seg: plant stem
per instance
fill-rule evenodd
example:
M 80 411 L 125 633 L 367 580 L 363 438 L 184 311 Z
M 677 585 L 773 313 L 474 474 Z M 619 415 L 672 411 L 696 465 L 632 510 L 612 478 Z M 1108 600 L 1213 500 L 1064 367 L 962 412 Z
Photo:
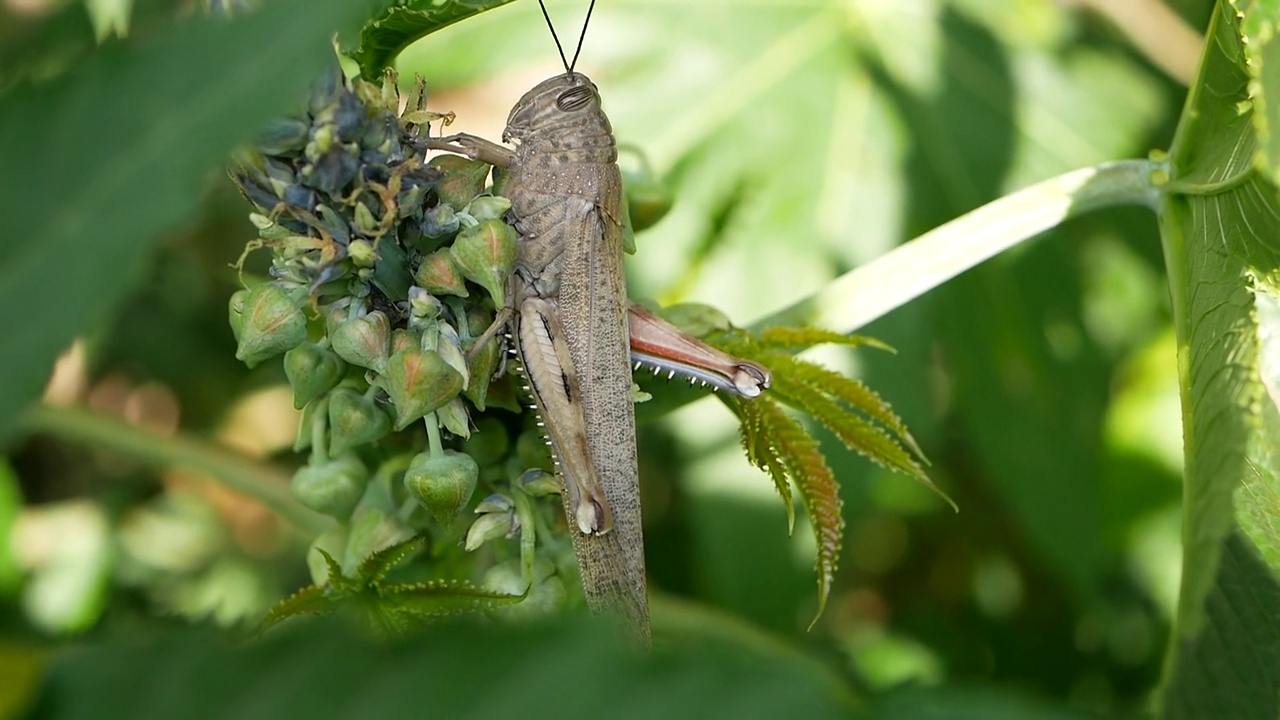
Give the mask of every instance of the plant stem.
M 205 473 L 226 486 L 253 498 L 308 535 L 315 536 L 333 527 L 332 520 L 304 507 L 295 501 L 288 491 L 289 475 L 266 464 L 185 435 L 163 437 L 138 429 L 120 421 L 79 408 L 57 407 L 37 405 L 26 412 L 20 423 L 25 430 L 107 451 L 158 468 L 177 466 Z
M 1163 170 L 1162 163 L 1146 159 L 1110 162 L 1069 172 L 993 201 L 930 231 L 831 281 L 816 293 L 753 324 L 753 328 L 782 325 L 808 325 L 848 332 L 863 326 L 984 261 L 1069 219 L 1093 210 L 1116 205 L 1144 205 L 1154 208 L 1161 191 L 1152 175 Z

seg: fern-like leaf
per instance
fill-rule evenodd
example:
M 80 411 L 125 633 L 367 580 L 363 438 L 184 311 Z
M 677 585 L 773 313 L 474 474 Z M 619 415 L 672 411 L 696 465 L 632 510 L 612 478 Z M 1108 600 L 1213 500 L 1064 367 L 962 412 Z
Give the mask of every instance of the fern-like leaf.
M 818 420 L 849 448 L 884 466 L 912 476 L 931 489 L 955 508 L 954 501 L 932 482 L 923 468 L 906 448 L 884 430 L 843 407 L 808 383 L 789 376 L 781 376 L 775 379 L 774 390 L 785 402 L 803 410 Z
M 760 407 L 756 402 L 727 396 L 719 397 L 739 418 L 741 439 L 749 461 L 755 466 L 769 475 L 773 481 L 776 489 L 783 501 L 787 515 L 789 536 L 794 533 L 795 512 L 791 486 L 786 468 L 771 448 L 768 435 L 765 431 L 763 418 Z
M 795 419 L 791 417 L 775 402 L 767 398 L 758 398 L 750 402 L 759 410 L 764 430 L 771 439 L 771 446 L 778 460 L 787 470 L 800 492 L 814 532 L 817 549 L 815 571 L 818 577 L 819 599 L 814 624 L 823 613 L 832 587 L 840 556 L 844 523 L 837 482 L 816 441 Z
M 923 453 L 903 422 L 879 396 L 858 380 L 846 377 L 818 364 L 798 359 L 780 352 L 773 351 L 762 354 L 761 361 L 786 381 L 794 381 L 852 406 L 883 426 L 914 456 L 912 464 L 929 464 Z
M 375 552 L 363 560 L 358 567 L 356 574 L 356 579 L 366 585 L 376 584 L 382 581 L 386 574 L 426 546 L 426 537 L 416 536 L 403 541 L 395 543 Z
M 874 339 L 814 329 L 813 328 L 769 328 L 758 335 L 751 335 L 741 331 L 720 333 L 714 338 L 719 349 L 762 363 L 778 376 L 804 376 L 808 384 L 852 406 L 886 427 L 924 464 L 928 462 L 923 452 L 902 421 L 882 398 L 860 381 L 847 377 L 816 364 L 795 358 L 790 352 L 817 344 L 838 342 L 846 345 L 869 344 L 893 351 L 890 347 Z M 771 334 L 783 344 L 774 344 L 764 338 Z
M 485 610 L 491 610 L 503 605 L 518 603 L 527 597 L 528 590 L 518 596 L 482 587 L 465 581 L 443 580 L 422 583 L 400 584 L 384 589 L 382 593 L 392 608 L 410 615 L 436 617 Z
M 325 585 L 308 587 L 283 600 L 270 610 L 260 625 L 260 631 L 264 631 L 289 618 L 306 615 L 326 615 L 344 611 L 352 613 L 374 633 L 388 637 L 401 635 L 427 622 L 444 616 L 493 609 L 502 604 L 521 602 L 528 594 L 512 595 L 480 587 L 464 581 L 436 581 L 425 583 L 384 583 L 385 576 L 423 547 L 426 538 L 416 537 L 381 549 L 363 560 L 353 576 L 344 575 L 338 563 L 325 550 L 316 548 L 327 564 L 329 575 Z
M 257 631 L 261 633 L 292 617 L 311 615 L 325 615 L 331 613 L 334 608 L 334 602 L 325 592 L 323 588 L 316 586 L 309 586 L 298 591 L 276 604 L 261 621 Z
M 875 339 L 811 328 L 779 327 L 753 332 L 712 324 L 703 341 L 725 352 L 766 366 L 772 374 L 772 390 L 752 400 L 729 396 L 720 398 L 740 419 L 742 444 L 751 463 L 770 475 L 787 508 L 790 525 L 794 517 L 790 483 L 795 483 L 813 525 L 818 551 L 816 566 L 819 589 L 819 618 L 825 608 L 839 560 L 844 523 L 836 481 L 813 436 L 778 405 L 782 402 L 815 418 L 848 447 L 883 466 L 915 477 L 954 507 L 955 503 L 932 482 L 923 468 L 929 462 L 903 422 L 877 393 L 858 381 L 816 364 L 795 358 L 793 354 L 820 344 L 851 346 L 867 345 L 892 352 L 892 348 Z
M 894 353 L 893 348 L 880 340 L 866 336 L 840 333 L 816 328 L 796 327 L 772 327 L 763 330 L 752 337 L 757 347 L 770 350 L 783 350 L 794 353 L 819 345 L 832 344 L 854 347 L 865 345 Z

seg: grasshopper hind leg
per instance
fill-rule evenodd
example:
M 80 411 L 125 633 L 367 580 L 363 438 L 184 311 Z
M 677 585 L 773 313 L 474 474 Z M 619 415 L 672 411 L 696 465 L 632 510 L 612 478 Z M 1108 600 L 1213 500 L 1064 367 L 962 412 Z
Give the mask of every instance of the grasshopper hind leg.
M 572 523 L 585 535 L 604 535 L 613 527 L 612 512 L 599 483 L 597 470 L 590 451 L 580 386 L 554 305 L 545 299 L 534 297 L 522 301 L 516 318 L 518 355 L 525 372 L 529 389 L 556 461 Z

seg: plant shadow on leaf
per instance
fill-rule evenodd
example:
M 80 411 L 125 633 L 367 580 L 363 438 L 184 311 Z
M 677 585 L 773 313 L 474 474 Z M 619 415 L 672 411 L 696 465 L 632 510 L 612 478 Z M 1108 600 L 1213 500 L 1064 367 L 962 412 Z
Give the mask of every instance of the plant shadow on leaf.
M 1043 328 L 1053 322 L 1067 325 L 1077 338 L 1088 338 L 1078 317 L 1079 287 L 1072 284 L 1073 274 L 1054 271 L 1070 259 L 1057 242 L 1042 241 L 1014 262 L 999 261 L 970 271 L 937 290 L 931 304 L 946 358 L 956 379 L 954 406 L 974 440 L 978 456 L 1001 497 L 1013 507 L 1015 519 L 1082 597 L 1094 582 L 1102 559 L 1102 547 L 1089 539 L 1101 537 L 1096 467 L 1097 441 L 1108 378 L 1087 346 L 1064 361 L 1056 358 Z M 941 65 L 953 69 L 937 96 L 927 99 L 907 94 L 884 72 L 878 77 L 913 132 L 915 152 L 907 159 L 907 173 L 913 184 L 905 214 L 911 234 L 929 229 L 998 195 L 1013 163 L 1015 103 L 1009 58 L 988 31 L 951 11 L 942 18 L 945 41 Z M 975 74 L 987 81 L 979 87 L 970 80 Z M 1058 278 L 1064 286 L 1055 288 L 1046 278 Z
M 377 643 L 344 623 L 318 622 L 241 646 L 230 646 L 220 634 L 202 631 L 160 633 L 147 638 L 98 641 L 54 663 L 30 717 L 43 720 L 107 720 L 148 717 L 255 718 L 360 716 L 375 717 L 507 718 L 517 705 L 521 716 L 566 718 L 847 717 L 849 711 L 813 671 L 724 644 L 667 647 L 646 654 L 626 645 L 606 623 L 576 619 L 552 624 L 480 626 L 447 623 L 390 643 Z M 168 691 L 138 693 L 138 682 Z

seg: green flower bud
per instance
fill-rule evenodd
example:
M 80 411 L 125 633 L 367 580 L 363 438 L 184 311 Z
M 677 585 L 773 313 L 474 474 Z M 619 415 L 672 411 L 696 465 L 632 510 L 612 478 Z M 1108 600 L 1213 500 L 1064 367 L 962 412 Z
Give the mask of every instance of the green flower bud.
M 518 486 L 527 494 L 533 497 L 544 497 L 550 495 L 558 495 L 561 491 L 560 484 L 554 475 L 539 469 L 533 469 L 525 472 L 516 481 Z
M 390 353 L 393 355 L 407 348 L 421 348 L 421 336 L 409 329 L 398 328 L 392 331 L 390 347 Z
M 293 235 L 292 231 L 282 226 L 267 216 L 255 212 L 251 212 L 249 218 L 252 224 L 257 228 L 259 236 L 265 240 L 280 240 Z
M 369 208 L 362 202 L 357 201 L 354 205 L 353 212 L 353 218 L 355 227 L 361 233 L 368 236 L 373 236 L 377 234 L 378 227 L 379 223 Z M 355 257 L 353 254 L 353 261 Z
M 317 586 L 323 586 L 330 581 L 328 565 L 319 551 L 323 550 L 336 559 L 341 558 L 347 543 L 348 534 L 345 527 L 337 527 L 324 532 L 313 541 L 308 551 L 306 559 L 313 583 Z
M 387 365 L 390 325 L 386 315 L 380 311 L 373 311 L 363 316 L 342 322 L 330 331 L 330 342 L 334 352 L 349 363 L 383 373 Z
M 464 277 L 485 288 L 498 308 L 506 307 L 506 286 L 513 269 L 517 251 L 517 235 L 513 229 L 499 220 L 494 219 L 485 221 L 460 233 L 450 248 L 450 255 Z
M 329 305 L 324 314 L 325 326 L 325 335 L 330 338 L 338 327 L 347 321 L 350 315 L 350 298 L 345 298 Z
M 369 268 L 373 267 L 377 259 L 377 253 L 372 243 L 367 240 L 361 239 L 357 239 L 352 241 L 348 246 L 348 254 L 355 266 L 359 268 Z M 357 203 L 357 208 L 364 208 L 362 204 Z M 372 234 L 370 230 L 365 232 Z M 368 213 L 367 208 L 364 212 Z M 372 220 L 371 214 L 369 219 Z
M 437 325 L 438 339 L 435 348 L 449 365 L 457 371 L 463 378 L 464 385 L 469 383 L 469 369 L 465 355 L 462 350 L 461 342 L 455 329 L 449 324 L 442 322 Z
M 336 138 L 335 127 L 331 124 L 323 124 L 315 127 L 313 132 L 311 141 L 304 146 L 304 154 L 307 160 L 314 162 L 332 148 Z
M 673 205 L 674 197 L 670 189 L 657 178 L 648 167 L 645 166 L 637 169 L 624 169 L 622 173 L 624 190 L 633 230 L 638 232 L 654 225 L 664 217 Z
M 295 474 L 291 482 L 292 493 L 302 504 L 318 512 L 340 519 L 348 518 L 365 492 L 368 478 L 368 470 L 355 454 L 346 454 L 317 467 L 307 466 L 300 468 Z
M 271 122 L 259 132 L 254 141 L 254 145 L 262 152 L 271 155 L 286 155 L 296 153 L 302 149 L 306 144 L 310 128 L 309 123 L 295 118 L 282 118 Z
M 313 343 L 304 343 L 284 353 L 284 370 L 294 394 L 294 409 L 301 409 L 314 399 L 323 395 L 337 385 L 345 373 L 346 365 L 334 352 Z
M 407 295 L 409 302 L 411 316 L 418 320 L 429 320 L 439 317 L 443 309 L 441 301 L 425 289 L 418 286 L 410 286 Z
M 469 381 L 465 389 L 464 394 L 478 410 L 482 411 L 486 409 L 489 388 L 498 363 L 501 358 L 501 349 L 498 340 L 490 340 L 485 346 L 472 353 L 471 361 L 468 367 Z
M 362 562 L 371 555 L 393 544 L 409 539 L 413 535 L 413 531 L 393 515 L 380 508 L 370 506 L 366 501 L 359 506 L 351 519 L 346 546 L 339 558 L 343 568 L 349 575 L 357 572 Z
M 228 314 L 229 324 L 233 332 L 233 336 L 238 343 L 242 333 L 245 302 L 249 294 L 249 290 L 245 289 L 241 289 L 232 294 L 229 300 L 228 307 Z
M 518 563 L 513 561 L 492 566 L 484 575 L 481 584 L 488 589 L 509 594 L 518 595 L 529 589 L 529 595 L 519 603 L 501 606 L 495 610 L 500 616 L 512 621 L 528 621 L 546 617 L 567 609 L 569 596 L 562 578 L 557 575 L 550 575 L 536 580 L 531 588 L 527 588 Z
M 495 493 L 488 496 L 481 501 L 474 510 L 475 514 L 494 513 L 509 513 L 513 511 L 515 506 L 513 501 L 508 497 L 499 493 Z
M 335 455 L 340 455 L 357 446 L 378 440 L 390 432 L 391 421 L 388 415 L 370 398 L 350 388 L 342 387 L 329 394 L 328 411 L 330 438 L 330 452 Z
M 482 411 L 486 409 L 489 388 L 495 371 L 501 358 L 501 341 L 497 338 L 492 338 L 480 349 L 475 348 L 474 341 L 465 347 L 466 355 L 470 361 L 468 367 L 468 382 L 464 394 L 478 410 Z M 493 321 L 493 315 L 480 307 L 474 307 L 468 310 L 466 321 L 469 333 L 472 338 L 482 335 Z
M 291 349 L 305 341 L 307 336 L 306 320 L 301 311 L 282 287 L 272 283 L 264 283 L 253 288 L 244 299 L 241 326 L 236 357 L 250 367 L 256 366 L 259 362 Z
M 312 427 L 318 416 L 327 416 L 327 401 L 321 397 L 318 401 L 309 403 L 302 408 L 293 448 L 294 452 L 302 452 L 311 447 L 313 436 Z
M 440 169 L 446 173 L 444 179 L 437 184 L 435 190 L 442 204 L 447 204 L 455 210 L 460 210 L 465 207 L 478 195 L 483 191 L 491 166 L 482 161 L 469 159 L 456 155 L 443 154 L 433 157 L 427 165 Z
M 404 485 L 413 497 L 442 525 L 448 526 L 463 508 L 468 504 L 477 485 L 478 475 L 478 466 L 470 456 L 457 451 L 444 450 L 439 456 L 432 456 L 428 451 L 415 456 L 404 476 Z
M 485 467 L 499 463 L 506 455 L 511 443 L 505 426 L 495 418 L 489 417 L 481 417 L 476 422 L 476 430 L 462 445 L 462 450 L 475 459 L 478 464 Z
M 429 238 L 438 238 L 450 235 L 458 231 L 461 223 L 453 209 L 449 204 L 442 202 L 422 214 L 419 224 L 419 228 L 423 235 Z
M 406 348 L 392 355 L 388 362 L 384 376 L 386 389 L 396 408 L 395 430 L 400 430 L 429 413 L 444 405 L 463 389 L 462 376 L 446 363 L 439 353 L 412 348 Z
M 495 167 L 492 171 L 493 182 L 491 188 L 492 195 L 502 197 L 506 197 L 505 189 L 507 181 L 510 175 L 510 171 Z
M 435 411 L 439 422 L 450 432 L 459 437 L 466 438 L 470 436 L 470 418 L 465 406 L 459 397 L 455 397 Z
M 511 201 L 505 197 L 485 195 L 474 198 L 464 211 L 471 216 L 478 222 L 494 219 L 501 219 L 511 206 Z
M 469 297 L 462 274 L 452 260 L 448 248 L 442 248 L 424 257 L 414 275 L 414 279 L 416 283 L 434 295 L 452 295 L 460 297 Z
M 382 81 L 380 87 L 380 102 L 382 109 L 389 113 L 394 114 L 399 112 L 399 96 L 398 75 L 393 68 L 385 68 L 383 74 Z
M 468 552 L 473 551 L 490 540 L 510 535 L 515 525 L 513 516 L 509 513 L 486 513 L 477 517 L 468 530 L 463 548 Z

